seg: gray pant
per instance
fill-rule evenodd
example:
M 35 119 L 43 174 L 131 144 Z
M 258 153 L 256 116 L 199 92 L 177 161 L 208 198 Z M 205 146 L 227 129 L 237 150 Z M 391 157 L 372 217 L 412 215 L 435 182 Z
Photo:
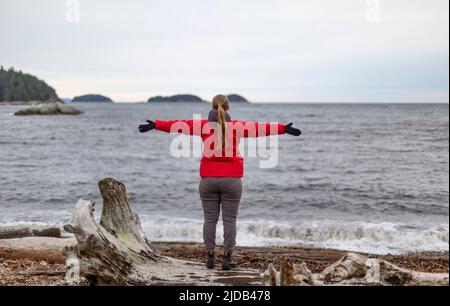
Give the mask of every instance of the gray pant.
M 202 179 L 199 186 L 200 196 L 203 205 L 204 219 L 203 235 L 206 252 L 213 252 L 215 248 L 216 228 L 220 212 L 220 206 L 222 206 L 222 218 L 224 229 L 224 252 L 233 251 L 236 241 L 236 221 L 238 213 L 239 205 L 242 193 L 242 182 L 241 178 L 225 177 L 207 177 Z

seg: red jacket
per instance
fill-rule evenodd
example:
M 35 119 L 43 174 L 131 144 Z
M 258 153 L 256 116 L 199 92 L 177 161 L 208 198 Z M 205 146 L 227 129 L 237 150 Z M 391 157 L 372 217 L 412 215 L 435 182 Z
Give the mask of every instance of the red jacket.
M 227 122 L 226 136 L 227 143 L 224 149 L 216 149 L 213 141 L 217 139 L 214 136 L 214 129 L 217 125 L 214 123 L 209 123 L 208 120 L 171 120 L 167 121 L 159 120 L 155 120 L 155 129 L 169 133 L 182 133 L 188 135 L 192 135 L 201 136 L 203 143 L 203 155 L 200 165 L 200 177 L 243 177 L 243 159 L 239 151 L 239 145 L 241 137 L 257 137 L 273 135 L 280 135 L 285 133 L 285 125 L 281 124 L 274 124 L 250 122 L 234 120 Z

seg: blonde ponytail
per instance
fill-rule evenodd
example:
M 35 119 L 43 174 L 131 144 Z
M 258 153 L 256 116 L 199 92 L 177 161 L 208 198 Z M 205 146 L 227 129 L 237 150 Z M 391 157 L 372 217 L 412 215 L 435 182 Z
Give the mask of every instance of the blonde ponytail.
M 226 145 L 226 112 L 229 108 L 229 101 L 227 97 L 223 95 L 218 95 L 213 98 L 213 108 L 218 110 L 218 112 L 217 121 L 220 126 L 219 134 L 218 137 L 221 142 L 222 146 L 222 149 L 224 149 Z
M 225 144 L 226 126 L 226 113 L 222 106 L 220 104 L 218 107 L 218 122 L 220 126 L 220 135 L 222 144 L 222 148 L 225 148 Z

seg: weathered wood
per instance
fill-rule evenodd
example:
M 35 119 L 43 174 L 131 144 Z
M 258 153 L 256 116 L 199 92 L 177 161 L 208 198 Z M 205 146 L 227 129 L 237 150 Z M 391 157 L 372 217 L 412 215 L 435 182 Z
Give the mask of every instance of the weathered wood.
M 312 274 L 305 265 L 288 264 L 282 265 L 280 271 L 275 270 L 272 265 L 262 274 L 264 284 L 280 286 L 289 285 L 373 285 L 396 286 L 426 286 L 428 285 L 449 286 L 449 273 L 430 273 L 418 272 L 402 268 L 388 262 L 382 259 L 369 258 L 359 254 L 350 253 L 345 256 L 335 263 L 329 266 L 320 273 Z
M 19 275 L 26 276 L 62 276 L 66 274 L 66 272 L 54 271 L 31 271 L 27 272 L 20 272 Z
M 122 183 L 110 178 L 99 181 L 99 188 L 103 198 L 103 207 L 100 224 L 97 224 L 93 216 L 94 202 L 81 200 L 77 203 L 75 212 L 70 223 L 64 227 L 66 231 L 73 233 L 79 243 L 74 247 L 66 248 L 64 252 L 67 259 L 68 275 L 72 284 L 78 274 L 92 284 L 113 284 L 129 285 L 144 284 L 148 285 L 165 284 L 220 285 L 237 283 L 245 285 L 261 284 L 260 273 L 255 270 L 241 270 L 237 272 L 231 271 L 209 270 L 200 263 L 174 259 L 160 255 L 155 247 L 145 238 L 138 216 L 132 212 L 129 206 L 125 187 Z
M 169 284 L 198 285 L 280 285 L 285 286 L 300 285 L 449 285 L 448 274 L 421 273 L 401 268 L 381 259 L 369 258 L 363 255 L 350 253 L 326 268 L 320 273 L 312 273 L 304 263 L 300 264 L 283 263 L 279 272 L 272 263 L 264 273 L 254 270 L 222 271 L 217 269 L 209 270 L 201 263 L 171 258 L 161 255 L 153 244 L 145 238 L 138 216 L 130 210 L 125 185 L 109 177 L 99 182 L 99 188 L 103 198 L 103 207 L 100 223 L 95 222 L 93 214 L 94 202 L 79 200 L 70 223 L 64 227 L 66 231 L 73 233 L 78 243 L 74 246 L 66 247 L 64 251 L 66 258 L 66 279 L 69 284 L 76 284 L 83 279 L 92 284 L 107 285 L 165 285 Z
M 34 226 L 36 227 L 26 226 L 16 226 L 12 227 L 4 227 L 0 228 L 0 239 L 11 239 L 29 237 L 48 237 L 61 238 L 61 230 L 56 227 L 40 227 Z

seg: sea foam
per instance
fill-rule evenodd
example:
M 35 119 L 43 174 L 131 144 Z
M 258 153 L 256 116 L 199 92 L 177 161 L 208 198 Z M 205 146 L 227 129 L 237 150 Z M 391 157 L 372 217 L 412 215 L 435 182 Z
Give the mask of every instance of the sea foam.
M 449 251 L 449 225 L 445 224 L 431 228 L 421 228 L 390 223 L 359 223 L 359 222 L 340 224 L 330 221 L 324 221 L 293 223 L 286 223 L 263 220 L 244 220 L 238 222 L 237 235 L 237 245 L 244 246 L 261 246 L 329 248 L 378 254 L 400 254 L 409 252 L 428 251 Z M 160 217 L 151 219 L 143 218 L 143 227 L 148 239 L 156 241 L 189 242 L 202 242 L 202 228 L 203 224 L 201 220 L 181 218 L 172 218 Z M 217 228 L 217 243 L 222 243 L 222 225 L 219 221 Z

